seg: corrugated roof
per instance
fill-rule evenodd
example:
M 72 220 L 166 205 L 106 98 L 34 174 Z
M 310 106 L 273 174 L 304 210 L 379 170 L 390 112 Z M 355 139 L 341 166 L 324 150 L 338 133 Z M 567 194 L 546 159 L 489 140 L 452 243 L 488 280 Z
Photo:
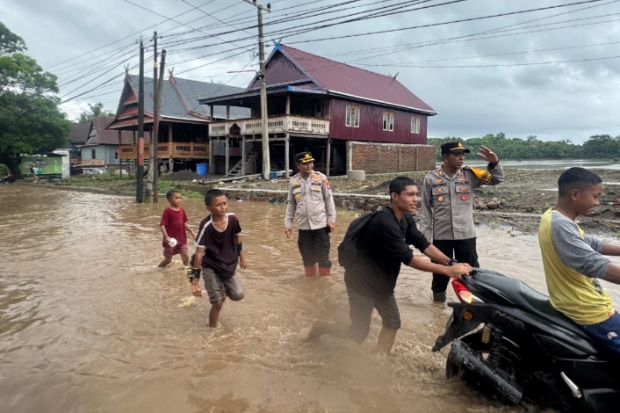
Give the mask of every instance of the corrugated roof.
M 70 134 L 68 139 L 71 143 L 79 145 L 83 144 L 87 141 L 90 128 L 91 122 L 85 122 L 83 123 L 72 123 L 71 128 Z
M 235 87 L 213 83 L 200 82 L 186 79 L 175 78 L 178 88 L 184 96 L 189 105 L 191 110 L 210 116 L 210 111 L 208 106 L 198 104 L 198 99 L 215 97 L 228 95 L 243 92 L 244 88 Z M 230 106 L 230 119 L 236 119 L 249 118 L 251 115 L 249 108 Z M 214 117 L 224 119 L 226 118 L 226 106 L 214 106 Z
M 204 97 L 213 97 L 242 92 L 244 89 L 236 87 L 196 81 L 174 77 L 173 80 L 164 80 L 162 93 L 161 112 L 162 117 L 170 117 L 195 121 L 201 118 L 192 115 L 188 112 L 196 112 L 210 117 L 210 111 L 209 107 L 198 104 L 198 99 Z M 144 100 L 145 106 L 145 112 L 153 113 L 154 104 L 153 93 L 153 78 L 144 77 L 145 96 Z M 250 109 L 237 107 L 230 107 L 230 117 L 234 119 L 250 117 Z M 226 115 L 226 110 L 225 106 L 215 106 L 214 111 L 214 117 L 218 118 L 225 119 Z M 138 75 L 129 75 L 131 84 L 136 94 L 138 93 L 139 79 Z M 173 82 L 176 82 L 176 89 Z
M 110 130 L 106 129 L 114 119 L 114 117 L 95 117 L 89 125 L 89 129 L 87 133 L 88 139 L 85 144 L 90 145 L 106 144 L 115 145 L 119 144 L 119 130 Z M 121 131 L 120 142 L 122 144 L 133 144 L 133 133 L 130 131 Z M 145 143 L 150 143 L 150 133 L 145 131 Z
M 422 111 L 435 113 L 434 109 L 420 99 L 397 80 L 392 77 L 380 74 L 338 62 L 305 52 L 288 46 L 278 45 L 275 49 L 280 51 L 301 69 L 308 77 L 317 82 L 319 86 L 328 91 L 405 107 L 417 109 Z

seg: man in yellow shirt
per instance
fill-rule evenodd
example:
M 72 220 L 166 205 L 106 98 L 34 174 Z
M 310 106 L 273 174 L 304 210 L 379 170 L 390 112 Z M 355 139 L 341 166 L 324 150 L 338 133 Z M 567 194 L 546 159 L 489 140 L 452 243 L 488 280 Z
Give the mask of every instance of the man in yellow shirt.
M 615 351 L 620 353 L 620 316 L 615 312 L 610 298 L 600 285 L 598 280 L 603 279 L 616 284 L 620 284 L 620 266 L 612 264 L 606 256 L 620 256 L 620 246 L 605 243 L 585 234 L 575 221 L 578 216 L 588 216 L 595 206 L 599 206 L 602 189 L 602 180 L 597 174 L 586 169 L 574 167 L 562 173 L 558 181 L 559 196 L 556 205 L 544 213 L 541 219 L 539 230 L 539 241 L 549 295 L 549 300 L 553 307 L 583 327 L 585 331 L 598 342 Z

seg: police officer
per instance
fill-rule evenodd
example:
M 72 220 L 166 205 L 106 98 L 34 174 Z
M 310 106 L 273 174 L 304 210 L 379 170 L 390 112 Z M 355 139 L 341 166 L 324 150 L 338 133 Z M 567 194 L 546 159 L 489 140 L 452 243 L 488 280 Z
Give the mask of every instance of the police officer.
M 306 277 L 312 277 L 318 272 L 320 276 L 329 276 L 331 272 L 331 261 L 329 260 L 330 242 L 329 232 L 333 231 L 335 227 L 336 215 L 335 206 L 330 185 L 325 175 L 319 172 L 313 171 L 314 159 L 309 151 L 296 154 L 297 166 L 300 172 L 290 180 L 284 225 L 287 238 L 291 238 L 293 223 L 293 218 L 296 212 L 299 230 L 298 245 L 301 253 Z
M 438 169 L 429 173 L 424 179 L 422 201 L 420 215 L 420 231 L 442 252 L 447 256 L 459 262 L 467 263 L 474 267 L 479 267 L 473 216 L 473 190 L 481 185 L 495 185 L 504 181 L 504 174 L 497 155 L 485 146 L 481 146 L 477 155 L 488 162 L 487 170 L 483 170 L 478 168 L 463 166 L 465 153 L 470 153 L 469 149 L 464 148 L 461 142 L 449 142 L 440 146 L 443 159 L 443 165 Z M 434 301 L 443 303 L 446 299 L 446 290 L 450 278 L 440 274 L 433 274 L 432 288 Z

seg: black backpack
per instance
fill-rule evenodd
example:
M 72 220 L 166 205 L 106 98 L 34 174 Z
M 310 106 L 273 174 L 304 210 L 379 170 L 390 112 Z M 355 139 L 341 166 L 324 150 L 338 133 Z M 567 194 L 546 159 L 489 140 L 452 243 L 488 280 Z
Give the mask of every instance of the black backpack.
M 356 261 L 358 256 L 358 243 L 364 228 L 369 224 L 372 219 L 379 211 L 376 211 L 370 214 L 366 214 L 352 221 L 348 228 L 343 240 L 338 247 L 338 260 L 340 265 L 346 269 L 352 267 Z

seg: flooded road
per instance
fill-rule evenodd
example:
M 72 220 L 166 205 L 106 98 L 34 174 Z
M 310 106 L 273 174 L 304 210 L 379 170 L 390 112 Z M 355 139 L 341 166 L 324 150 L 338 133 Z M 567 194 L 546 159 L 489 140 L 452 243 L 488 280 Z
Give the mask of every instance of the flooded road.
M 305 280 L 295 240 L 287 240 L 283 233 L 284 206 L 230 201 L 230 211 L 237 213 L 245 233 L 244 244 L 249 269 L 240 272 L 247 297 L 239 303 L 225 302 L 218 329 L 207 329 L 208 299 L 192 299 L 178 255 L 169 269 L 157 269 L 161 256 L 161 241 L 157 224 L 166 202 L 155 205 L 137 205 L 129 198 L 18 186 L 0 188 L 0 399 L 2 412 L 132 412 L 226 412 L 230 413 L 305 412 L 522 412 L 490 401 L 457 382 L 447 383 L 444 377 L 445 355 L 429 352 L 450 314 L 441 306 L 431 305 L 430 276 L 409 268 L 402 270 L 396 293 L 404 322 L 391 357 L 377 356 L 372 352 L 381 323 L 375 313 L 370 338 L 361 346 L 326 337 L 315 343 L 301 344 L 300 337 L 315 318 L 346 321 L 349 313 L 341 269 L 335 266 L 332 278 Z M 536 237 L 483 228 L 478 232 L 480 260 L 484 266 L 523 279 L 540 290 L 545 290 Z M 206 214 L 202 199 L 182 203 L 194 228 Z M 332 260 L 336 261 L 336 248 L 353 216 L 342 214 L 333 235 Z M 606 284 L 618 309 L 620 292 Z

